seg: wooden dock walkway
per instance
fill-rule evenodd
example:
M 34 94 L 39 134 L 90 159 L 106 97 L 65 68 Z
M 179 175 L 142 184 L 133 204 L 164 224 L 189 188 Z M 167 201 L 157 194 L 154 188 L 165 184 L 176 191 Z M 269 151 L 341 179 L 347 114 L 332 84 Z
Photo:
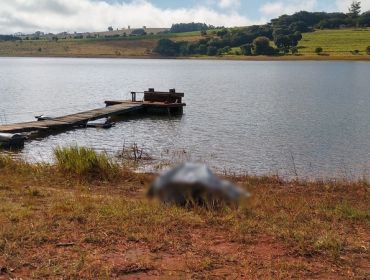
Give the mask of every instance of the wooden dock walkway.
M 153 89 L 144 92 L 144 97 L 143 101 L 136 101 L 136 92 L 131 92 L 132 96 L 132 100 L 128 101 L 105 101 L 106 107 L 86 111 L 59 117 L 48 118 L 40 117 L 37 121 L 0 125 L 0 148 L 4 148 L 23 147 L 25 140 L 40 136 L 45 136 L 59 131 L 63 131 L 80 127 L 102 127 L 95 124 L 91 124 L 91 122 L 100 119 L 116 116 L 124 115 L 130 113 L 140 113 L 161 114 L 166 113 L 170 115 L 179 115 L 183 114 L 183 108 L 187 105 L 181 101 L 185 93 L 179 93 L 172 89 L 167 92 L 157 92 Z
M 53 118 L 47 120 L 27 122 L 14 124 L 4 125 L 0 125 L 0 133 L 23 133 L 35 131 L 47 131 L 60 130 L 80 126 L 86 124 L 87 122 L 112 116 L 121 115 L 140 110 L 144 107 L 144 103 L 135 102 L 125 102 L 102 108 L 91 110 L 86 111 L 74 114 Z

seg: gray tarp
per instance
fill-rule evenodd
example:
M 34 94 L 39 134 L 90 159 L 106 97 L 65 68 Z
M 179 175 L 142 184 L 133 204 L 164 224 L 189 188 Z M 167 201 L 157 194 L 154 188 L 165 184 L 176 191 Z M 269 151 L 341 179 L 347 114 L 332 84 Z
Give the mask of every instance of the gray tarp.
M 165 173 L 162 176 L 158 177 L 149 190 L 149 196 L 153 197 L 157 197 L 162 201 L 166 203 L 174 203 L 182 205 L 186 204 L 188 202 L 192 202 L 200 204 L 205 203 L 225 202 L 226 203 L 236 203 L 250 195 L 247 192 L 228 181 L 219 179 L 208 167 L 202 164 L 186 163 Z

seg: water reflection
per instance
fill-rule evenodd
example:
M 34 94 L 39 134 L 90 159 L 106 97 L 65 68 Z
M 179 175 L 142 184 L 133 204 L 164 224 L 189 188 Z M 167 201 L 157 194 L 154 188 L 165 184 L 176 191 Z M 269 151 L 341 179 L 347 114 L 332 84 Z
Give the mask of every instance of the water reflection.
M 77 144 L 115 153 L 125 145 L 136 143 L 158 159 L 168 159 L 175 156 L 165 151 L 186 151 L 193 160 L 206 161 L 216 168 L 258 174 L 273 173 L 292 174 L 295 166 L 300 176 L 317 177 L 326 176 L 358 176 L 368 172 L 370 153 L 370 117 L 367 111 L 370 105 L 369 82 L 370 63 L 364 62 L 249 62 L 157 60 L 72 59 L 62 59 L 0 58 L 0 111 L 3 121 L 10 122 L 33 120 L 33 116 L 39 114 L 62 115 L 103 106 L 103 100 L 130 98 L 129 91 L 134 90 L 141 91 L 150 87 L 165 90 L 175 88 L 186 93 L 185 100 L 188 105 L 182 118 L 150 117 L 125 119 L 110 130 L 92 129 L 80 129 L 53 135 L 27 144 L 21 155 L 30 160 L 51 160 L 53 146 Z

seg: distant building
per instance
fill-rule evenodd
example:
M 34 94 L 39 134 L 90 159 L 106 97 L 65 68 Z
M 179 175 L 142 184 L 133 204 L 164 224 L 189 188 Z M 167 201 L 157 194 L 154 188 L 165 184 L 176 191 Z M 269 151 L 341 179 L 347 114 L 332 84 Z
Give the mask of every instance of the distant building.
M 141 35 L 136 33 L 140 30 L 144 31 L 143 34 L 156 34 L 170 30 L 170 28 L 148 28 L 146 25 L 141 28 L 133 28 L 130 26 L 127 28 L 118 29 L 114 30 L 113 27 L 111 31 L 91 32 L 63 32 L 56 34 L 51 33 L 45 34 L 44 32 L 38 31 L 32 34 L 28 34 L 16 33 L 16 34 L 23 39 L 51 39 L 55 38 L 62 39 L 73 38 L 77 39 L 88 38 L 93 38 L 116 37 L 123 37 L 136 35 L 134 36 Z
M 89 35 L 89 38 L 94 37 L 102 37 L 107 36 L 111 37 L 124 36 L 129 36 L 134 33 L 135 33 L 135 30 L 143 30 L 148 34 L 156 34 L 167 31 L 171 28 L 149 28 L 146 26 L 141 27 L 143 28 L 133 28 L 130 26 L 127 27 L 129 28 L 125 28 L 117 30 L 109 31 L 97 32 L 79 33 L 82 34 L 85 38 Z

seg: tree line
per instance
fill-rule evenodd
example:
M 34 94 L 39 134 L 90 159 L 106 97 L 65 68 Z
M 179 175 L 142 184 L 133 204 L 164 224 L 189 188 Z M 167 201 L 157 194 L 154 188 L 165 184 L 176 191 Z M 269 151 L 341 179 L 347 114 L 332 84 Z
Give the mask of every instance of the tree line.
M 255 26 L 240 28 L 228 29 L 224 28 L 214 32 L 213 36 L 205 36 L 197 42 L 175 42 L 169 39 L 163 39 L 159 40 L 153 52 L 166 56 L 208 55 L 211 56 L 226 54 L 230 52 L 232 48 L 239 47 L 242 55 L 275 55 L 281 53 L 281 52 L 286 53 L 290 51 L 295 52 L 295 49 L 302 38 L 302 33 L 295 28 L 276 29 L 270 24 L 267 25 Z M 276 47 L 271 46 L 270 41 L 274 41 L 276 46 Z
M 200 31 L 212 29 L 215 29 L 215 26 L 211 25 L 207 25 L 206 23 L 197 23 L 194 22 L 190 23 L 183 23 L 173 24 L 170 29 L 169 32 L 172 33 L 178 33 L 187 32 Z
M 361 3 L 355 0 L 350 7 L 348 14 L 342 13 L 310 12 L 303 11 L 290 15 L 284 15 L 272 20 L 267 24 L 232 29 L 222 28 L 207 32 L 212 26 L 194 23 L 186 24 L 182 23 L 173 25 L 170 32 L 202 31 L 203 38 L 196 42 L 175 42 L 168 39 L 160 39 L 153 51 L 163 56 L 210 55 L 211 56 L 227 54 L 234 48 L 241 49 L 239 54 L 246 55 L 276 55 L 290 53 L 294 54 L 298 52 L 297 46 L 302 38 L 302 33 L 307 32 L 312 32 L 316 29 L 348 27 L 366 27 L 370 26 L 370 11 L 361 14 Z M 270 44 L 274 41 L 274 47 Z
M 21 40 L 21 38 L 16 36 L 10 35 L 0 35 L 0 41 L 14 41 Z

